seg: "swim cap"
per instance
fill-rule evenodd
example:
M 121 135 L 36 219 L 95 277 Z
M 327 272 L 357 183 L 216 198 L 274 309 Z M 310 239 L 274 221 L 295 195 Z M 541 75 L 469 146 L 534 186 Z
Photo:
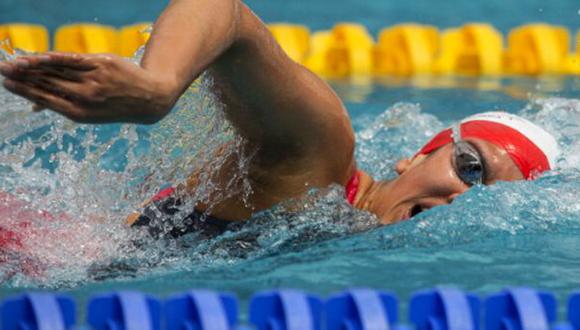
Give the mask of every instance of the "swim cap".
M 461 138 L 477 138 L 487 141 L 504 149 L 520 170 L 523 176 L 529 180 L 533 179 L 543 172 L 554 168 L 559 152 L 558 144 L 552 135 L 533 123 L 521 117 L 503 112 L 488 112 L 468 117 L 460 122 L 458 132 Z M 453 142 L 453 128 L 449 128 L 437 134 L 417 154 L 428 154 L 449 143 Z

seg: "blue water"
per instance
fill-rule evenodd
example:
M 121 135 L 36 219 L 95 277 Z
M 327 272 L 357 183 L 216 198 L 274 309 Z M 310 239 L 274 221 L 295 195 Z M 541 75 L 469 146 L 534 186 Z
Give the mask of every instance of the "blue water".
M 249 0 L 244 1 L 261 17 L 267 22 L 275 22 L 284 21 L 303 24 L 315 30 L 327 29 L 341 21 L 351 21 L 365 24 L 374 34 L 384 27 L 399 23 L 414 22 L 434 25 L 444 29 L 472 22 L 490 22 L 504 33 L 519 25 L 536 21 L 566 26 L 573 31 L 580 29 L 580 5 L 574 0 L 545 1 L 541 0 L 493 0 L 479 1 L 447 0 L 434 3 L 428 0 L 403 1 L 365 0 L 345 0 L 338 3 L 330 0 Z M 1 0 L 0 5 L 0 23 L 22 21 L 42 24 L 52 29 L 67 23 L 82 22 L 98 22 L 115 26 L 120 26 L 142 21 L 153 21 L 169 1 L 151 0 L 126 0 L 122 1 L 108 0 L 93 1 L 73 0 Z
M 11 154 L 1 153 L 0 164 L 11 166 L 16 174 L 0 179 L 0 185 L 9 190 L 14 181 L 36 189 L 29 196 L 43 196 L 36 206 L 59 208 L 58 201 L 69 191 L 53 183 L 68 180 L 77 185 L 73 198 L 64 208 L 83 216 L 77 223 L 56 228 L 65 235 L 62 244 L 41 238 L 31 254 L 46 259 L 44 276 L 38 277 L 17 275 L 0 287 L 0 295 L 15 293 L 27 288 L 46 287 L 67 291 L 83 302 L 93 293 L 116 289 L 136 289 L 162 296 L 196 287 L 233 291 L 245 300 L 255 291 L 276 287 L 296 287 L 324 295 L 347 287 L 362 286 L 391 289 L 404 299 L 417 289 L 445 284 L 484 294 L 512 285 L 527 285 L 554 291 L 561 299 L 572 290 L 580 287 L 578 248 L 580 244 L 580 158 L 580 100 L 576 99 L 580 85 L 578 78 L 480 80 L 476 78 L 445 79 L 418 86 L 416 81 L 376 82 L 369 85 L 333 81 L 334 87 L 346 102 L 357 133 L 357 152 L 360 166 L 381 178 L 393 177 L 392 165 L 400 157 L 409 156 L 437 130 L 471 113 L 500 109 L 521 114 L 544 126 L 557 137 L 564 151 L 557 170 L 533 182 L 501 183 L 493 186 L 473 188 L 450 205 L 432 209 L 407 222 L 387 227 L 376 227 L 372 216 L 353 210 L 344 202 L 340 188 L 331 188 L 316 199 L 308 200 L 306 211 L 290 214 L 279 208 L 260 214 L 242 229 L 209 241 L 188 237 L 169 243 L 150 242 L 146 247 L 131 248 L 129 242 L 139 236 L 120 225 L 123 215 L 133 209 L 131 205 L 152 192 L 136 182 L 142 178 L 134 165 L 158 159 L 146 152 L 158 144 L 166 148 L 178 141 L 184 146 L 200 147 L 194 140 L 183 137 L 190 128 L 172 133 L 167 131 L 195 108 L 202 112 L 192 119 L 211 118 L 212 112 L 203 112 L 199 104 L 213 108 L 193 91 L 167 119 L 154 126 L 88 126 L 74 124 L 51 113 L 31 114 L 25 104 L 0 92 L 2 102 L 9 110 L 1 114 L 4 125 L 0 138 L 5 143 L 17 136 L 32 143 L 13 144 Z M 175 154 L 163 172 L 180 167 L 188 155 Z M 105 212 L 108 219 L 103 223 L 92 223 L 86 219 L 87 214 Z M 217 115 L 212 131 L 228 132 L 228 128 Z M 43 134 L 33 128 L 51 125 Z M 157 173 L 159 182 L 168 178 L 164 173 Z M 133 196 L 127 195 L 134 186 L 137 191 Z M 23 161 L 13 160 L 17 153 Z M 91 203 L 100 206 L 91 211 Z
M 411 155 L 437 130 L 465 116 L 482 111 L 503 110 L 524 115 L 555 133 L 564 151 L 557 170 L 533 182 L 503 183 L 489 187 L 476 187 L 448 206 L 435 208 L 404 224 L 376 228 L 373 216 L 352 210 L 342 200 L 340 188 L 332 187 L 306 202 L 307 210 L 290 215 L 281 207 L 257 215 L 250 225 L 214 240 L 202 241 L 192 236 L 173 242 L 151 242 L 136 249 L 131 243 L 144 237 L 123 227 L 123 217 L 162 184 L 182 180 L 189 169 L 204 166 L 205 150 L 236 139 L 214 103 L 201 89 L 192 90 L 168 118 L 154 126 L 109 125 L 101 126 L 77 125 L 52 113 L 30 114 L 28 104 L 0 90 L 0 191 L 8 191 L 28 200 L 34 207 L 77 215 L 72 222 L 61 224 L 34 224 L 50 232 L 30 238 L 27 258 L 42 262 L 43 275 L 31 277 L 18 272 L 0 286 L 0 297 L 30 288 L 56 288 L 68 292 L 83 302 L 93 293 L 116 289 L 138 289 L 164 297 L 174 292 L 199 287 L 233 291 L 245 300 L 254 291 L 276 287 L 297 287 L 324 295 L 346 287 L 361 286 L 390 289 L 405 299 L 413 290 L 448 283 L 483 295 L 509 285 L 528 285 L 555 291 L 559 298 L 579 287 L 580 205 L 580 78 L 443 78 L 383 79 L 368 82 L 336 81 L 331 83 L 348 107 L 357 135 L 357 153 L 360 166 L 382 179 L 394 176 L 392 166 L 398 158 Z M 411 21 L 447 27 L 474 21 L 491 22 L 504 32 L 524 22 L 539 21 L 563 25 L 576 30 L 580 25 L 577 1 L 444 1 L 433 11 L 433 1 L 348 1 L 337 5 L 329 1 L 251 1 L 247 3 L 268 21 L 293 21 L 318 29 L 328 28 L 338 21 L 356 21 L 366 24 L 373 31 L 398 22 Z M 164 4 L 160 2 L 126 1 L 61 1 L 5 0 L 0 3 L 0 22 L 19 21 L 42 23 L 52 29 L 67 22 L 95 21 L 118 26 L 144 20 L 152 20 Z M 0 266 L 0 275 L 13 271 L 21 255 L 15 255 L 7 266 Z

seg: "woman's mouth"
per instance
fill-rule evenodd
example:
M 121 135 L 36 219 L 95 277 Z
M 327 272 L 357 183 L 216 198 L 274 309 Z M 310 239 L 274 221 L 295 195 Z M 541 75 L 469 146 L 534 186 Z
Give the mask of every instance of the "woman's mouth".
M 415 216 L 424 211 L 423 207 L 418 204 L 414 205 L 406 211 L 402 217 L 402 220 L 407 220 Z
M 417 204 L 418 205 L 414 205 L 410 210 L 410 216 L 411 218 L 417 215 L 422 212 L 423 212 L 423 207 Z

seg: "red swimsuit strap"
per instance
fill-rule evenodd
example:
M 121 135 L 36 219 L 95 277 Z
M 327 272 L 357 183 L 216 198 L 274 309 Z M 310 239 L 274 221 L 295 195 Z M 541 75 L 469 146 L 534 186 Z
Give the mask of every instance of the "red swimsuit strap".
M 169 187 L 168 187 L 159 191 L 155 196 L 153 196 L 151 200 L 154 201 L 159 201 L 167 198 L 171 196 L 175 192 L 175 188 L 171 186 Z
M 353 205 L 359 188 L 361 172 L 357 170 L 349 180 L 346 185 L 345 190 L 345 195 L 348 201 L 351 205 Z

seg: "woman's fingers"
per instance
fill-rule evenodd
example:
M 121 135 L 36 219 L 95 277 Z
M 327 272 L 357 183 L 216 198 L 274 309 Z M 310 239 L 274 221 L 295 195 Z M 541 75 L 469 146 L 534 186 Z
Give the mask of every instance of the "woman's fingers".
M 4 80 L 4 87 L 13 93 L 21 96 L 31 101 L 38 106 L 36 109 L 45 108 L 49 108 L 70 118 L 76 120 L 82 119 L 82 112 L 75 107 L 75 105 L 68 100 L 64 98 L 44 90 L 38 87 L 19 81 L 8 79 Z
M 52 75 L 48 75 L 43 72 L 35 72 L 27 76 L 20 81 L 29 82 L 33 85 L 52 93 L 56 94 L 67 99 L 76 100 L 89 100 L 94 96 L 95 92 L 93 91 L 96 87 L 89 83 L 82 83 L 63 79 Z
M 66 68 L 58 68 L 45 67 L 37 69 L 37 72 L 42 73 L 65 80 L 76 82 L 82 82 L 84 77 L 83 75 L 86 71 L 78 71 Z
M 28 76 L 41 74 L 43 73 L 58 77 L 62 79 L 79 82 L 83 80 L 84 75 L 90 71 L 72 69 L 65 67 L 37 66 L 33 66 L 26 64 L 26 60 L 21 59 L 10 62 L 6 62 L 0 63 L 0 74 L 8 78 L 20 80 L 25 80 Z
M 52 74 L 64 79 L 75 81 L 81 81 L 83 73 L 94 70 L 98 67 L 96 55 L 65 53 L 47 53 L 40 55 L 28 55 L 19 57 L 14 60 L 0 63 L 0 74 L 8 78 L 17 79 L 21 80 L 32 71 L 44 71 Z
M 52 93 L 71 100 L 91 101 L 98 95 L 100 91 L 97 84 L 91 79 L 89 79 L 80 72 L 66 68 L 54 68 L 32 69 L 28 68 L 16 74 L 9 69 L 2 72 L 9 73 L 4 75 L 9 79 L 31 84 Z
M 21 61 L 24 62 L 20 64 L 16 63 L 17 61 L 16 59 L 15 61 L 5 62 L 1 62 L 0 65 L 0 74 L 8 78 L 11 78 L 16 77 L 21 75 L 24 67 L 26 67 L 27 63 L 26 61 Z
M 28 64 L 19 61 L 19 65 L 26 66 L 33 68 L 40 67 L 67 68 L 76 70 L 87 71 L 97 68 L 93 60 L 95 55 L 72 53 L 49 52 L 39 55 L 28 55 L 19 57 L 15 62 L 19 60 L 28 62 Z
M 165 86 L 158 87 L 158 81 L 148 74 L 141 67 L 118 56 L 105 54 L 97 55 L 63 54 L 58 53 L 39 56 L 26 56 L 7 63 L 0 63 L 0 72 L 7 78 L 4 83 L 8 90 L 34 102 L 33 110 L 38 111 L 46 107 L 60 113 L 73 120 L 85 123 L 117 122 L 122 121 L 128 122 L 153 123 L 163 116 L 162 112 L 170 107 L 172 99 L 160 90 Z
M 36 103 L 34 103 L 32 107 L 32 111 L 37 112 L 39 112 L 47 109 L 46 107 L 40 104 Z

